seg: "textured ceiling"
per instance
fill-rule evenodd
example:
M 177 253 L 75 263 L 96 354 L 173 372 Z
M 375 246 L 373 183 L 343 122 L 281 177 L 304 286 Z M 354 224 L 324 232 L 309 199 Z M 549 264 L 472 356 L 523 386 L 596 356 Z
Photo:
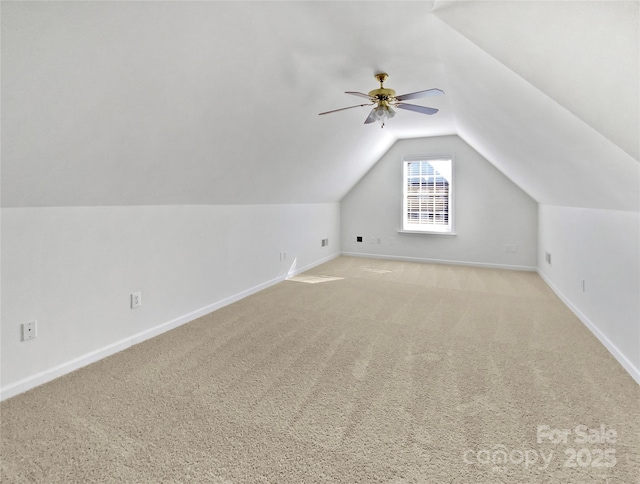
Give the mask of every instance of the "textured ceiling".
M 638 211 L 638 2 L 340 2 L 2 2 L 2 206 L 296 203 L 339 201 L 396 139 L 457 133 L 540 203 Z M 383 70 L 391 75 L 386 85 L 402 93 L 439 86 L 447 95 L 415 101 L 441 109 L 434 117 L 403 111 L 384 127 L 362 124 L 369 111 L 365 107 L 320 117 L 318 112 L 359 104 L 362 99 L 344 94 L 347 89 L 366 92 L 376 87 L 374 73 Z

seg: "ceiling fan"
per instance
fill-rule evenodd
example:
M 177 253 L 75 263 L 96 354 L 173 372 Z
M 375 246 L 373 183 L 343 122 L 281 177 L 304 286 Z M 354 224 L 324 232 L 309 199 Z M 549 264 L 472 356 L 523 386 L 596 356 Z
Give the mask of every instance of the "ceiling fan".
M 419 113 L 430 115 L 437 113 L 438 109 L 406 103 L 403 101 L 423 97 L 441 95 L 445 92 L 436 88 L 396 96 L 395 91 L 384 87 L 383 84 L 389 76 L 385 73 L 379 73 L 374 76 L 380 82 L 380 88 L 373 90 L 366 94 L 360 92 L 348 91 L 345 93 L 369 99 L 369 103 L 352 106 L 325 112 L 318 114 L 323 115 L 354 108 L 368 106 L 374 106 L 363 124 L 369 124 L 377 121 L 381 122 L 382 129 L 386 120 L 395 116 L 395 112 L 392 108 L 398 108 L 413 111 Z

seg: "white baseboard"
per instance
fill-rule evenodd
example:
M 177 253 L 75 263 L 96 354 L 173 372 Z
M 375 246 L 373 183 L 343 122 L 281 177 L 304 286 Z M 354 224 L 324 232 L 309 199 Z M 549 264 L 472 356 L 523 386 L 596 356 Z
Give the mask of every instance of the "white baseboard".
M 640 386 L 640 371 L 618 348 L 598 327 L 598 326 L 579 310 L 577 306 L 557 288 L 545 274 L 538 270 L 538 274 L 571 311 L 575 314 L 592 333 L 607 349 L 612 355 Z
M 536 271 L 537 267 L 527 266 L 522 266 L 498 264 L 465 261 L 449 260 L 422 258 L 401 256 L 373 254 L 350 252 L 342 252 L 343 257 L 344 256 L 368 258 L 414 262 L 459 265 L 477 267 L 493 268 L 513 270 L 530 271 Z
M 182 325 L 249 296 L 305 271 L 340 256 L 340 252 L 331 255 L 300 268 L 296 268 L 288 273 L 269 280 L 189 313 L 101 348 L 56 366 L 0 388 L 0 402 L 24 392 L 102 359 Z

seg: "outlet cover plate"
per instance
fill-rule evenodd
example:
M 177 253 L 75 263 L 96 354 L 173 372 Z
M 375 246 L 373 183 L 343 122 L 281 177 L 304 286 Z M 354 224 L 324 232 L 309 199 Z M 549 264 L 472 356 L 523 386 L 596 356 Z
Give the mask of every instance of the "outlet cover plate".
M 37 321 L 34 320 L 30 322 L 22 324 L 22 341 L 28 341 L 36 338 L 37 334 Z

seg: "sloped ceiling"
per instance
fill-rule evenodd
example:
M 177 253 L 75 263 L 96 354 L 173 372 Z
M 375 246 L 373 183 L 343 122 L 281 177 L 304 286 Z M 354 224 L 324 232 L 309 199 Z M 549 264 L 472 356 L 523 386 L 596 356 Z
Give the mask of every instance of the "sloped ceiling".
M 493 57 L 612 141 L 635 158 L 639 160 L 640 106 L 640 50 L 638 1 L 591 1 L 585 2 L 547 1 L 527 2 L 499 1 L 462 2 L 438 1 L 433 10 L 435 15 Z
M 457 133 L 540 203 L 638 211 L 640 174 L 638 159 L 638 2 L 256 2 L 2 2 L 2 206 L 294 203 L 338 202 L 396 139 Z M 368 113 L 365 107 L 320 117 L 319 112 L 360 103 L 361 99 L 344 94 L 347 89 L 366 92 L 376 87 L 373 75 L 380 70 L 391 74 L 386 85 L 402 93 L 434 87 L 445 89 L 446 96 L 415 101 L 441 110 L 432 117 L 402 111 L 384 127 L 362 124 Z

